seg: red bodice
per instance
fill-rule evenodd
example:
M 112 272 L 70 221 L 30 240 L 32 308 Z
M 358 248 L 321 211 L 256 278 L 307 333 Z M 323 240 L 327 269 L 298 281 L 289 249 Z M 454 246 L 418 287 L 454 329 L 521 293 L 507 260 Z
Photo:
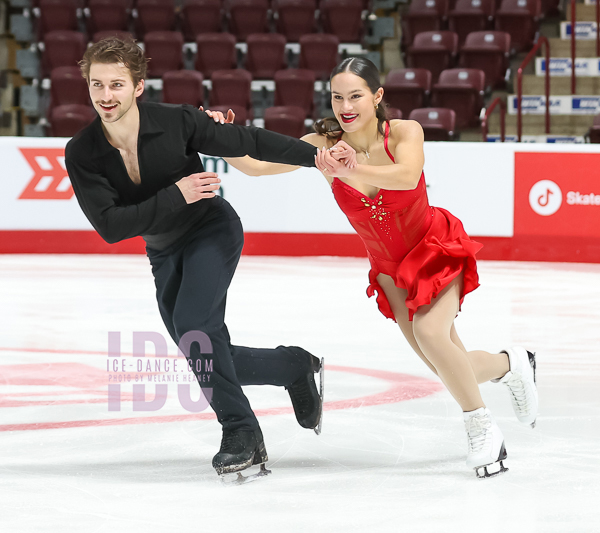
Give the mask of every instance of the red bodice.
M 337 203 L 363 241 L 368 252 L 374 259 L 399 263 L 425 236 L 431 225 L 433 217 L 433 211 L 428 202 L 423 172 L 416 188 L 412 190 L 380 190 L 373 200 L 337 178 L 333 180 L 332 190 Z

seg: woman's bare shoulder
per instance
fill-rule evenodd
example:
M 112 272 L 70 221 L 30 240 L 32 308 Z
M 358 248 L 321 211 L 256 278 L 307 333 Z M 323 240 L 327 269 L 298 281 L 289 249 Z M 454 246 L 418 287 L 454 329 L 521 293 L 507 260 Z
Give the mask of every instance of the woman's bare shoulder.
M 423 136 L 423 131 L 421 126 L 418 122 L 414 120 L 395 119 L 390 121 L 390 135 L 399 141 L 412 139 L 416 137 L 418 138 Z

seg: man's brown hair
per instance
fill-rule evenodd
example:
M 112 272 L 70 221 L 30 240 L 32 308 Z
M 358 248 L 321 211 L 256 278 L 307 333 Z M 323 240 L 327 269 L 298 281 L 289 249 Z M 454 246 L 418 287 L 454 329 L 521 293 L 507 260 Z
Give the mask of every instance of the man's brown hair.
M 82 75 L 89 84 L 90 68 L 93 63 L 101 63 L 105 64 L 120 63 L 129 69 L 133 82 L 136 87 L 140 81 L 146 77 L 148 60 L 139 46 L 132 40 L 125 40 L 114 37 L 109 37 L 98 42 L 87 49 L 82 59 L 79 63 Z

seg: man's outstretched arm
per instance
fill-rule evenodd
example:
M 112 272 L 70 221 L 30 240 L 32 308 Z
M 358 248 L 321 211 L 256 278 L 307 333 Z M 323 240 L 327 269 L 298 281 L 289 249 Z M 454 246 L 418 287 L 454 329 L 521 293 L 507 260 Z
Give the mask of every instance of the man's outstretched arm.
M 316 147 L 303 141 L 260 128 L 242 126 L 231 124 L 218 124 L 204 113 L 191 106 L 183 106 L 184 120 L 188 141 L 188 146 L 206 155 L 225 157 L 241 157 L 246 155 L 259 160 L 308 167 L 315 167 Z

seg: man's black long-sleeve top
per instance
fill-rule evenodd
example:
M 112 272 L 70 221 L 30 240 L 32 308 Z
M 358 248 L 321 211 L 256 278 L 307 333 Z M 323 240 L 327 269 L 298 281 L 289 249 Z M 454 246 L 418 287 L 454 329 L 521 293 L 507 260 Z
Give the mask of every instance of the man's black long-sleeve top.
M 93 226 L 103 239 L 110 243 L 141 235 L 151 249 L 163 250 L 192 228 L 197 228 L 209 212 L 223 205 L 224 200 L 219 197 L 204 199 L 188 205 L 175 183 L 185 176 L 205 171 L 198 152 L 211 156 L 236 157 L 247 155 L 260 160 L 309 167 L 315 167 L 316 148 L 307 143 L 262 129 L 228 124 L 217 124 L 204 113 L 192 107 L 138 102 L 140 124 L 137 149 L 141 184 L 136 184 L 130 179 L 120 152 L 109 143 L 103 131 L 100 118 L 81 131 L 67 144 L 65 152 L 67 170 L 79 204 Z

